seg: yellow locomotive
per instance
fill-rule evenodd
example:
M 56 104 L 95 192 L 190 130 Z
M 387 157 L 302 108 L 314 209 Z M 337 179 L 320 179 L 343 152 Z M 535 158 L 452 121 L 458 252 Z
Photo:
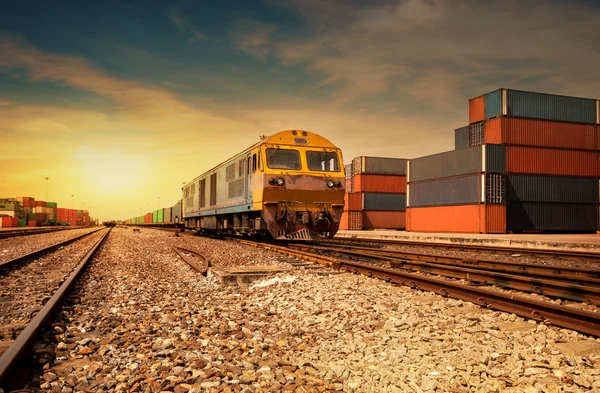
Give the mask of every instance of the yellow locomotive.
M 326 139 L 311 132 L 299 130 L 290 130 L 280 132 L 266 138 L 194 179 L 183 187 L 183 219 L 185 227 L 203 232 L 213 232 L 268 235 L 276 239 L 315 239 L 323 236 L 332 238 L 338 230 L 344 203 L 344 169 L 341 150 Z

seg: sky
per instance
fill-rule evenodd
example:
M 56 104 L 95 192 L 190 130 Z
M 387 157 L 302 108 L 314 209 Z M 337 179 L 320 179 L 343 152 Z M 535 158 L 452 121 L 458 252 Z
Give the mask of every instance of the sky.
M 516 0 L 376 0 L 218 1 L 105 1 L 101 2 L 26 0 L 2 3 L 0 25 L 0 197 L 30 196 L 40 200 L 49 199 L 62 207 L 83 209 L 104 220 L 125 219 L 175 204 L 181 197 L 181 185 L 266 136 L 287 129 L 305 129 L 322 135 L 341 148 L 346 162 L 359 155 L 412 158 L 454 149 L 454 129 L 468 124 L 468 99 L 503 87 L 600 99 L 600 1 Z

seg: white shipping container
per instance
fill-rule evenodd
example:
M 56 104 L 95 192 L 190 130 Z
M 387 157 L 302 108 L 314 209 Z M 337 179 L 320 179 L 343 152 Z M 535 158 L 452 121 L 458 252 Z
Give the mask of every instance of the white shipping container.
M 15 215 L 15 212 L 13 211 L 0 211 L 0 217 L 2 216 L 6 216 L 13 217 L 14 219 Z

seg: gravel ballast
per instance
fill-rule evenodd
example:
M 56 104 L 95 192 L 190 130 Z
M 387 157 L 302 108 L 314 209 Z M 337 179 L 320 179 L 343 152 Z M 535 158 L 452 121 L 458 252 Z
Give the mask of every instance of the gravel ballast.
M 195 249 L 205 254 L 215 266 L 287 264 L 279 261 L 277 254 L 232 242 L 185 236 L 175 237 L 172 233 L 148 229 L 135 233 L 130 229 L 115 228 L 95 258 L 71 299 L 72 307 L 65 311 L 66 331 L 57 328 L 57 358 L 33 382 L 37 391 L 51 392 L 100 391 L 123 392 L 275 392 L 279 391 L 418 392 L 580 392 L 600 390 L 600 355 L 577 356 L 566 352 L 562 348 L 580 341 L 590 345 L 600 345 L 599 340 L 567 330 L 526 321 L 514 315 L 479 308 L 469 303 L 441 297 L 352 274 L 321 276 L 298 270 L 257 281 L 248 287 L 222 287 L 214 279 L 195 274 L 170 248 L 174 245 Z

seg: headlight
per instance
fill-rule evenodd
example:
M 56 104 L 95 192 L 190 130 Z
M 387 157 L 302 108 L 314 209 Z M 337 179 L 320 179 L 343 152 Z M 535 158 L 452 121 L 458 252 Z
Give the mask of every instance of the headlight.
M 342 184 L 339 180 L 338 182 L 337 180 L 336 187 L 338 187 L 338 188 L 342 186 Z
M 329 188 L 333 188 L 335 186 L 335 182 L 333 180 L 329 180 L 327 181 L 327 185 Z
M 270 185 L 274 185 L 276 184 L 276 180 L 274 178 L 270 178 L 272 179 L 269 179 L 269 183 Z
M 278 180 L 277 178 L 277 184 L 278 186 L 282 186 L 286 183 L 285 182 L 283 178 L 279 178 Z

